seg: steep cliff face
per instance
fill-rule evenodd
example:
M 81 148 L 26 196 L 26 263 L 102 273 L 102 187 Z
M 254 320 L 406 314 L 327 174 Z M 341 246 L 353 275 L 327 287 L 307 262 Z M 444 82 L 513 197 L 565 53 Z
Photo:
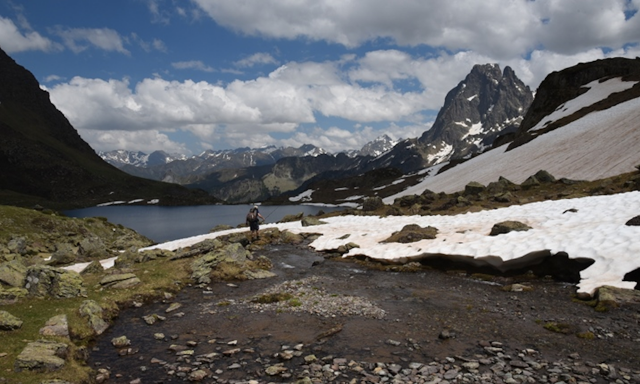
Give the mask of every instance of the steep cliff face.
M 425 132 L 418 141 L 423 148 L 423 156 L 428 166 L 437 164 L 450 159 L 464 158 L 481 152 L 490 147 L 497 136 L 517 129 L 534 98 L 531 90 L 518 78 L 510 67 L 506 67 L 503 72 L 497 64 L 475 65 L 469 75 L 447 94 L 444 104 L 431 129 Z
M 176 204 L 192 199 L 202 202 L 215 200 L 200 192 L 192 192 L 182 187 L 137 178 L 126 174 L 103 161 L 79 135 L 66 118 L 50 101 L 48 92 L 42 90 L 34 76 L 26 69 L 18 64 L 0 49 L 0 181 L 0 204 L 29 206 L 36 203 L 57 208 L 67 208 L 93 205 L 107 201 L 158 198 L 164 203 Z
M 535 98 L 515 135 L 509 148 L 514 148 L 531 140 L 536 136 L 558 128 L 578 119 L 595 110 L 603 110 L 619 103 L 640 96 L 640 83 L 623 92 L 613 94 L 605 99 L 578 112 L 557 121 L 534 133 L 529 131 L 544 118 L 550 115 L 568 101 L 574 99 L 589 89 L 584 86 L 596 80 L 605 81 L 610 78 L 620 78 L 625 81 L 640 81 L 640 58 L 633 59 L 619 58 L 611 58 L 584 63 L 549 74 L 538 87 Z

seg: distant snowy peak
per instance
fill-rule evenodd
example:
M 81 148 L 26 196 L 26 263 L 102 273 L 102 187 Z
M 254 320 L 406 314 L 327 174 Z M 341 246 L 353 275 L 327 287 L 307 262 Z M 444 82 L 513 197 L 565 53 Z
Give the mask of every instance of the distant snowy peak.
M 522 121 L 533 99 L 533 95 L 529 88 L 519 79 L 511 68 L 507 66 L 502 72 L 497 64 L 487 64 L 483 65 L 475 65 L 469 75 L 447 94 L 444 104 L 437 117 L 432 128 L 424 133 L 418 141 L 425 148 L 427 165 L 433 165 L 452 159 L 469 157 L 482 152 L 491 146 L 496 137 L 507 132 L 514 132 Z
M 98 155 L 107 162 L 117 167 L 128 165 L 139 167 L 146 167 L 164 164 L 177 160 L 185 159 L 186 156 L 179 154 L 169 154 L 163 151 L 155 151 L 150 154 L 148 154 L 138 151 L 116 150 L 103 152 L 98 152 Z
M 397 143 L 397 142 L 385 134 L 366 144 L 356 153 L 361 156 L 370 156 L 377 157 L 387 152 L 393 148 Z

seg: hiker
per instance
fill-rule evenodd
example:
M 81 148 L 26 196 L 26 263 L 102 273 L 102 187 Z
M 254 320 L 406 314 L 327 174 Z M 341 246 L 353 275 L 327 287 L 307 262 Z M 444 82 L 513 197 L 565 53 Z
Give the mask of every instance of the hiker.
M 254 205 L 250 210 L 246 218 L 246 223 L 249 225 L 251 234 L 251 240 L 259 239 L 259 226 L 260 220 L 264 221 L 265 219 L 259 212 L 258 207 Z

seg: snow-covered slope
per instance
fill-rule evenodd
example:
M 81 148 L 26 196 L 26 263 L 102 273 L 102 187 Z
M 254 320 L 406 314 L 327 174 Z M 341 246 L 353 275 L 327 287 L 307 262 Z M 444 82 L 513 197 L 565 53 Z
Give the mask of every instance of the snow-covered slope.
M 497 180 L 502 176 L 515 183 L 520 183 L 540 170 L 546 170 L 557 178 L 566 178 L 576 180 L 595 180 L 609 177 L 632 171 L 640 161 L 640 97 L 614 106 L 605 110 L 593 112 L 563 127 L 544 134 L 523 145 L 508 151 L 506 145 L 484 153 L 470 160 L 437 175 L 427 177 L 420 183 L 396 195 L 390 196 L 383 200 L 387 203 L 392 203 L 395 198 L 410 194 L 421 194 L 426 188 L 435 192 L 451 193 L 463 190 L 466 184 L 475 181 L 486 185 Z M 540 127 L 605 98 L 611 93 L 633 86 L 635 82 L 622 82 L 618 78 L 601 83 L 596 82 L 589 84 L 590 91 L 567 103 L 551 114 L 540 121 Z

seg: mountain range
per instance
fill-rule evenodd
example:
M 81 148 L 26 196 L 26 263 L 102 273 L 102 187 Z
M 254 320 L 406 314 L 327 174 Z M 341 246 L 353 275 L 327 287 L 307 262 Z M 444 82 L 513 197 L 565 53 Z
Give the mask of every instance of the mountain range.
M 492 183 L 502 176 L 518 183 L 542 168 L 561 178 L 591 180 L 631 171 L 639 164 L 640 122 L 640 60 L 617 58 L 584 63 L 548 75 L 533 95 L 508 66 L 503 71 L 495 64 L 476 65 L 466 77 L 448 93 L 433 126 L 419 137 L 394 142 L 385 135 L 356 152 L 332 154 L 310 145 L 294 148 L 245 148 L 223 151 L 207 151 L 189 158 L 158 152 L 148 154 L 119 151 L 98 155 L 81 138 L 61 112 L 52 105 L 47 92 L 41 89 L 31 73 L 0 51 L 0 179 L 0 203 L 23 206 L 37 204 L 68 208 L 94 205 L 111 201 L 159 202 L 163 204 L 208 204 L 216 202 L 238 203 L 252 201 L 287 203 L 303 201 L 337 204 L 361 204 L 366 197 L 377 196 L 391 202 L 399 194 L 429 190 L 447 192 L 460 191 L 468 182 Z M 103 158 L 123 169 L 126 173 L 107 163 Z
M 475 65 L 467 77 L 449 92 L 432 128 L 424 133 L 420 138 L 411 138 L 395 142 L 385 135 L 363 146 L 360 150 L 346 153 L 330 154 L 319 148 L 309 145 L 298 148 L 279 148 L 271 147 L 256 149 L 245 148 L 222 151 L 208 151 L 190 158 L 173 159 L 170 155 L 154 152 L 155 158 L 164 160 L 158 164 L 150 162 L 151 157 L 143 154 L 117 151 L 100 154 L 103 159 L 133 175 L 182 184 L 204 190 L 222 200 L 235 203 L 276 199 L 281 195 L 303 188 L 310 183 L 347 178 L 367 172 L 369 179 L 374 175 L 389 174 L 386 170 L 390 168 L 406 173 L 416 172 L 426 167 L 448 161 L 459 161 L 482 152 L 491 147 L 498 136 L 515 132 L 533 99 L 533 93 L 515 74 L 511 68 L 506 67 L 503 72 L 497 64 Z

